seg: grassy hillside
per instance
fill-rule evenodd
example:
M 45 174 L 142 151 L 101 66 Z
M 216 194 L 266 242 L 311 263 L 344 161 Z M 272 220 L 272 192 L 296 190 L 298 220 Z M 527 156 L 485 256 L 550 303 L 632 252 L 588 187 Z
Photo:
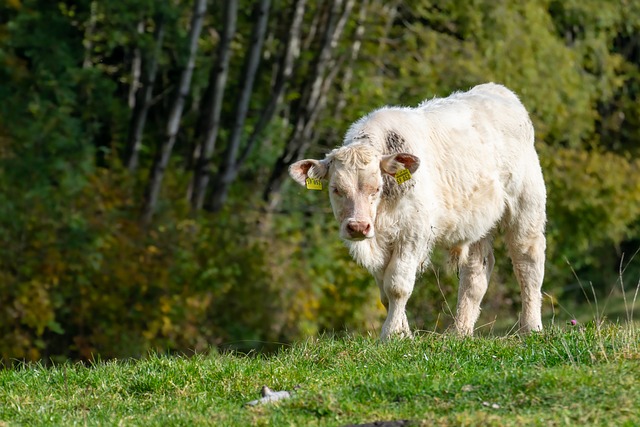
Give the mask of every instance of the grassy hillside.
M 422 334 L 411 340 L 399 340 L 382 344 L 372 337 L 325 337 L 296 344 L 270 356 L 210 353 L 189 358 L 153 355 L 144 360 L 97 362 L 90 366 L 72 364 L 50 367 L 26 365 L 0 371 L 0 425 L 297 425 L 345 425 L 387 420 L 411 420 L 418 425 L 638 425 L 640 420 L 640 335 L 635 327 L 591 324 L 552 329 L 527 337 L 461 339 L 446 335 Z M 277 390 L 295 390 L 292 398 L 274 403 L 246 406 L 246 402 L 256 399 L 263 384 Z

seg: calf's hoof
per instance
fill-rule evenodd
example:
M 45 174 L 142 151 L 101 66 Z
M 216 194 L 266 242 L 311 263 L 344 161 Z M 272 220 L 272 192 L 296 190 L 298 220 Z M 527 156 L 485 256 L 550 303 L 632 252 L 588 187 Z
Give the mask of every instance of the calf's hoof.
M 413 335 L 409 329 L 402 329 L 404 330 L 399 330 L 391 332 L 386 332 L 383 330 L 380 337 L 380 341 L 385 342 L 395 339 L 412 339 Z
M 535 324 L 522 324 L 520 325 L 520 329 L 518 331 L 519 334 L 525 335 L 533 333 L 540 332 L 544 329 L 543 328 L 541 324 L 533 323 Z

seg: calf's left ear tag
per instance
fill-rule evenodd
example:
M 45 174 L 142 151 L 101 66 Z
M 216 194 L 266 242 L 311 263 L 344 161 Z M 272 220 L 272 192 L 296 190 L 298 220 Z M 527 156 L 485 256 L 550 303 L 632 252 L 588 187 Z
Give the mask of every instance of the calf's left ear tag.
M 322 190 L 323 186 L 321 180 L 313 178 L 306 178 L 306 188 L 310 190 Z
M 402 169 L 395 174 L 395 179 L 399 185 L 411 179 L 413 177 L 408 169 Z

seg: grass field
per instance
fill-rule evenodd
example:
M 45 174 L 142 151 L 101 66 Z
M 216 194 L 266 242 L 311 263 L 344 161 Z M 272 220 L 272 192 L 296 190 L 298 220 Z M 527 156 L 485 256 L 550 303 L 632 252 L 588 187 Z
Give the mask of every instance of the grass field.
M 147 426 L 186 425 L 246 426 L 251 425 L 336 426 L 395 420 L 410 420 L 413 425 L 603 425 L 640 425 L 640 335 L 635 327 L 594 323 L 556 328 L 526 337 L 513 336 L 464 339 L 448 335 L 422 334 L 411 340 L 396 340 L 381 345 L 375 338 L 362 336 L 324 337 L 295 344 L 269 356 L 213 353 L 191 357 L 152 355 L 142 360 L 98 362 L 91 365 L 65 364 L 57 366 L 26 365 L 0 371 L 0 425 L 133 425 Z M 263 384 L 277 390 L 295 390 L 291 398 L 273 403 L 247 407 L 246 402 L 257 398 Z

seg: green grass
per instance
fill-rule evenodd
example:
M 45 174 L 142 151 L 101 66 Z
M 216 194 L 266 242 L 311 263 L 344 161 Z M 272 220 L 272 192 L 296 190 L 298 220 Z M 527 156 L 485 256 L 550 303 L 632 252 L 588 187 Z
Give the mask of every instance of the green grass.
M 640 425 L 640 333 L 633 327 L 592 323 L 584 326 L 557 328 L 525 337 L 463 339 L 447 335 L 425 334 L 410 340 L 397 340 L 382 344 L 372 337 L 325 337 L 295 344 L 271 356 L 211 353 L 188 358 L 152 354 L 144 360 L 97 362 L 90 366 L 67 364 L 52 367 L 30 364 L 0 371 L 0 425 L 186 425 L 295 425 L 340 425 L 387 420 L 412 420 L 418 425 Z M 248 408 L 245 403 L 258 397 L 262 384 L 277 390 L 298 388 L 292 399 Z

